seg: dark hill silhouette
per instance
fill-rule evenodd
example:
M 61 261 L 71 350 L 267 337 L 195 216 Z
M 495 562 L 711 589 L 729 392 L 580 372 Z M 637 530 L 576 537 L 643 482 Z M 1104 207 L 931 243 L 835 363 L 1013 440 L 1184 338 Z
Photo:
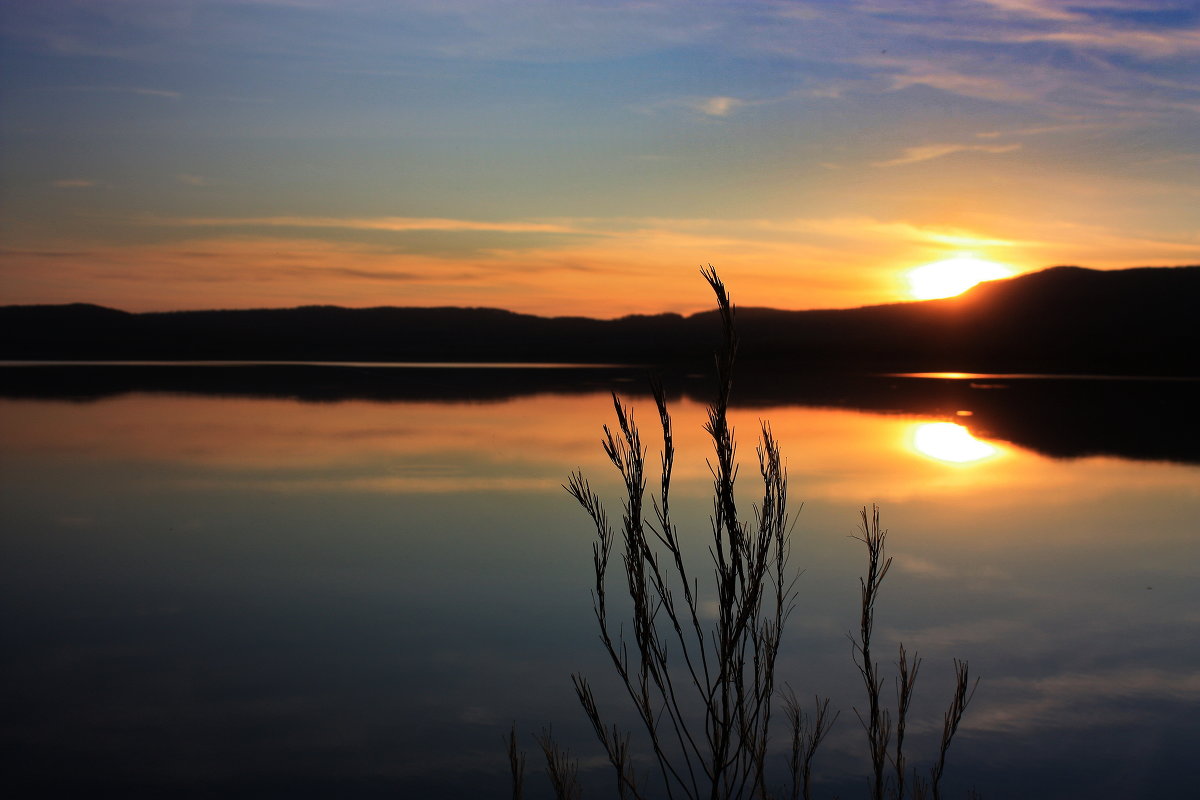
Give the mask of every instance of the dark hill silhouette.
M 845 363 L 861 368 L 925 371 L 984 371 L 1119 374 L 1200 374 L 1196 353 L 1200 342 L 1200 327 L 1194 323 L 1200 292 L 1200 266 L 1103 271 L 1061 266 L 1009 279 L 985 282 L 954 298 L 834 311 L 787 312 L 768 309 L 739 309 L 739 321 L 746 357 L 767 360 L 786 358 L 831 368 Z M 706 312 L 687 321 L 711 329 L 715 324 Z
M 1200 266 L 1099 271 L 1074 267 L 1056 267 L 1006 280 L 983 283 L 955 298 L 837 310 L 789 311 L 761 308 L 738 308 L 743 359 L 821 370 L 978 371 L 1196 375 L 1200 338 L 1195 306 L 1200 296 Z M 435 361 L 615 363 L 706 363 L 719 330 L 711 311 L 686 317 L 670 314 L 602 320 L 575 317 L 543 317 L 485 308 L 345 308 L 326 306 L 278 309 L 146 313 L 134 314 L 90 305 L 0 307 L 0 360 L 202 360 Z

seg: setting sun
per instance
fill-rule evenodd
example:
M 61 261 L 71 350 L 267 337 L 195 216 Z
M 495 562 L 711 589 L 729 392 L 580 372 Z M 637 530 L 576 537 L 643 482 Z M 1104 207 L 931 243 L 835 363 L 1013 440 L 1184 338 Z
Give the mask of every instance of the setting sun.
M 984 281 L 1010 277 L 1013 273 L 1012 269 L 1003 265 L 969 256 L 961 256 L 917 267 L 906 274 L 912 296 L 919 300 L 938 299 L 957 295 Z

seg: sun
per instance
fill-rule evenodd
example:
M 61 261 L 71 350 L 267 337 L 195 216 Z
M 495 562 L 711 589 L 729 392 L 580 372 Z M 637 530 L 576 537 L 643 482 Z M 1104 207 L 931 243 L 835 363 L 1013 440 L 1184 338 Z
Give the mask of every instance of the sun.
M 910 288 L 910 295 L 919 300 L 937 299 L 958 295 L 982 281 L 1010 277 L 1015 271 L 1006 266 L 967 255 L 963 255 L 949 259 L 924 265 L 910 270 L 906 275 Z

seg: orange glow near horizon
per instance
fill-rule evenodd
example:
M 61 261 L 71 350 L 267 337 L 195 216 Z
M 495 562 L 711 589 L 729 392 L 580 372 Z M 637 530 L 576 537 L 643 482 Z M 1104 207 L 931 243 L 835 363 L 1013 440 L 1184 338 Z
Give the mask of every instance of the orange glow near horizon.
M 1010 277 L 1014 274 L 1013 268 L 967 255 L 953 258 L 924 265 L 911 270 L 906 275 L 912 296 L 919 300 L 937 299 L 955 296 L 964 292 L 981 282 Z
M 239 236 L 237 220 L 224 221 L 235 231 L 210 230 L 199 220 L 168 220 L 187 235 L 179 240 L 120 242 L 30 239 L 0 254 L 0 279 L 7 303 L 92 303 L 130 312 L 291 307 L 306 305 L 456 307 L 489 307 L 544 316 L 615 318 L 629 314 L 690 313 L 712 309 L 712 296 L 697 273 L 701 265 L 713 264 L 731 289 L 736 304 L 793 310 L 850 308 L 955 294 L 979 281 L 1032 271 L 1054 263 L 1076 263 L 1100 270 L 1125 266 L 1131 253 L 1109 242 L 1105 249 L 1037 247 L 1011 236 L 924 223 L 885 222 L 864 217 L 775 221 L 766 219 L 538 219 L 513 221 L 511 228 L 527 239 L 517 247 L 479 220 L 456 221 L 474 239 L 426 253 L 415 243 L 411 250 L 353 239 L 368 226 L 433 226 L 440 237 L 448 220 L 343 219 L 343 229 L 303 228 L 302 224 L 333 224 L 329 220 L 281 219 L 272 230 Z M 129 229 L 156 233 L 167 222 L 152 224 L 133 217 Z M 974 256 L 1004 247 L 1004 265 Z M 1166 266 L 1179 259 L 1140 257 L 1139 263 Z M 554 226 L 572 234 L 540 232 Z
M 547 395 L 484 403 L 342 401 L 326 404 L 274 399 L 143 395 L 133 394 L 82 404 L 64 401 L 0 401 L 0 454 L 47 465 L 70 463 L 89 470 L 103 463 L 139 482 L 142 490 L 227 491 L 279 495 L 336 492 L 398 495 L 406 493 L 529 492 L 560 494 L 568 472 L 580 468 L 603 498 L 619 497 L 623 488 L 601 450 L 601 424 L 612 421 L 611 399 L 604 395 Z M 754 469 L 751 445 L 760 419 L 767 419 L 789 462 L 790 497 L 851 508 L 871 500 L 902 506 L 932 500 L 940 507 L 964 502 L 975 512 L 1008 507 L 1014 494 L 1022 496 L 1024 507 L 1059 506 L 1148 486 L 1193 486 L 1195 471 L 1168 464 L 1130 464 L 1114 458 L 1083 459 L 1064 471 L 1061 463 L 1015 446 L 998 446 L 994 457 L 958 462 L 923 453 L 913 447 L 913 430 L 932 420 L 834 409 L 774 406 L 731 409 L 731 422 L 743 442 L 742 469 Z M 702 526 L 710 509 L 712 478 L 706 462 L 713 444 L 702 428 L 707 416 L 704 403 L 683 397 L 672 404 L 677 452 L 673 492 L 680 510 Z M 657 451 L 662 442 L 651 397 L 627 397 L 640 424 L 657 481 Z M 753 499 L 753 480 L 742 488 Z
M 474 237 L 487 237 L 487 246 L 405 251 L 353 239 L 363 226 L 385 222 L 349 219 L 341 224 L 351 232 L 301 228 L 301 223 L 326 221 L 283 220 L 270 232 L 238 236 L 184 219 L 175 223 L 189 235 L 178 241 L 55 244 L 33 241 L 0 257 L 0 282 L 5 285 L 8 303 L 92 303 L 131 312 L 334 305 L 349 307 L 400 306 L 492 307 L 545 316 L 576 315 L 610 319 L 628 314 L 689 313 L 711 309 L 712 297 L 697 272 L 702 265 L 713 264 L 733 291 L 735 304 L 797 310 L 850 308 L 912 299 L 902 278 L 904 265 L 926 262 L 946 253 L 944 241 L 994 242 L 994 236 L 932 226 L 886 223 L 858 217 L 793 221 L 684 219 L 610 220 L 535 220 L 512 225 L 530 240 L 512 248 L 501 233 L 474 230 L 484 223 L 461 221 Z M 573 231 L 572 235 L 525 230 L 553 224 Z M 1025 253 L 1020 269 L 1029 269 L 1041 261 Z M 132 220 L 131 229 L 157 231 L 157 226 Z M 416 219 L 411 225 L 435 223 Z
M 600 447 L 600 425 L 611 420 L 611 400 L 603 395 L 547 395 L 483 403 L 341 401 L 327 405 L 261 398 L 166 397 L 132 394 L 83 405 L 68 402 L 0 401 L 0 443 L 5 453 L 52 454 L 82 463 L 115 459 L 121 463 L 150 465 L 144 479 L 151 483 L 175 483 L 179 463 L 203 466 L 203 478 L 187 477 L 187 486 L 278 492 L 351 491 L 371 492 L 558 491 L 567 470 L 581 467 L 599 492 L 620 491 Z M 748 446 L 761 419 L 768 419 L 785 453 L 805 453 L 803 463 L 794 459 L 788 468 L 796 487 L 808 499 L 855 503 L 867 495 L 899 503 L 926 495 L 948 496 L 1018 486 L 1056 503 L 1064 492 L 1052 462 L 1022 450 L 981 442 L 951 423 L 829 409 L 778 406 L 731 410 L 731 421 Z M 706 461 L 713 445 L 704 430 L 706 406 L 684 397 L 672 404 L 678 456 L 675 471 L 677 497 L 706 498 L 712 490 Z M 661 443 L 652 399 L 644 396 L 627 397 L 651 454 Z M 1110 483 L 1094 482 L 1079 488 L 1102 493 Z

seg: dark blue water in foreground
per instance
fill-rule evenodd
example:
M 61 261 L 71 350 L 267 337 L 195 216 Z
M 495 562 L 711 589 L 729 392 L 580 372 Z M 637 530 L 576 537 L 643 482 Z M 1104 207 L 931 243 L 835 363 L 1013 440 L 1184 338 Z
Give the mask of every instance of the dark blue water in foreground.
M 505 797 L 508 790 L 503 736 L 515 721 L 537 770 L 535 733 L 548 724 L 580 759 L 589 797 L 607 796 L 611 783 L 571 690 L 570 673 L 587 672 L 614 722 L 629 719 L 595 634 L 590 605 L 590 529 L 559 484 L 580 466 L 620 511 L 597 441 L 612 408 L 605 393 L 583 389 L 479 401 L 342 399 L 324 402 L 137 392 L 81 401 L 40 397 L 0 400 L 0 679 L 5 687 L 0 746 L 6 795 L 14 797 Z M 971 425 L 996 400 L 980 396 L 980 406 L 885 414 L 771 401 L 736 410 L 747 515 L 755 488 L 751 434 L 768 418 L 787 455 L 794 506 L 802 502 L 792 562 L 804 572 L 778 672 L 800 695 L 827 694 L 842 713 L 818 762 L 821 796 L 865 796 L 863 734 L 850 708 L 863 702 L 845 634 L 856 625 L 860 545 L 850 539 L 862 504 L 880 502 L 894 560 L 878 613 L 876 652 L 886 663 L 900 640 L 925 658 L 909 733 L 914 762 L 933 755 L 953 657 L 968 658 L 983 681 L 951 752 L 946 797 L 1076 798 L 1184 796 L 1200 777 L 1194 754 L 1200 741 L 1200 468 L 1193 464 L 1108 454 L 1060 459 Z M 702 405 L 683 397 L 676 402 L 678 462 L 675 502 L 703 581 L 709 502 Z M 529 774 L 529 797 L 549 796 L 541 775 Z M 653 406 L 634 398 L 647 425 Z M 963 433 L 923 427 L 953 422 Z

